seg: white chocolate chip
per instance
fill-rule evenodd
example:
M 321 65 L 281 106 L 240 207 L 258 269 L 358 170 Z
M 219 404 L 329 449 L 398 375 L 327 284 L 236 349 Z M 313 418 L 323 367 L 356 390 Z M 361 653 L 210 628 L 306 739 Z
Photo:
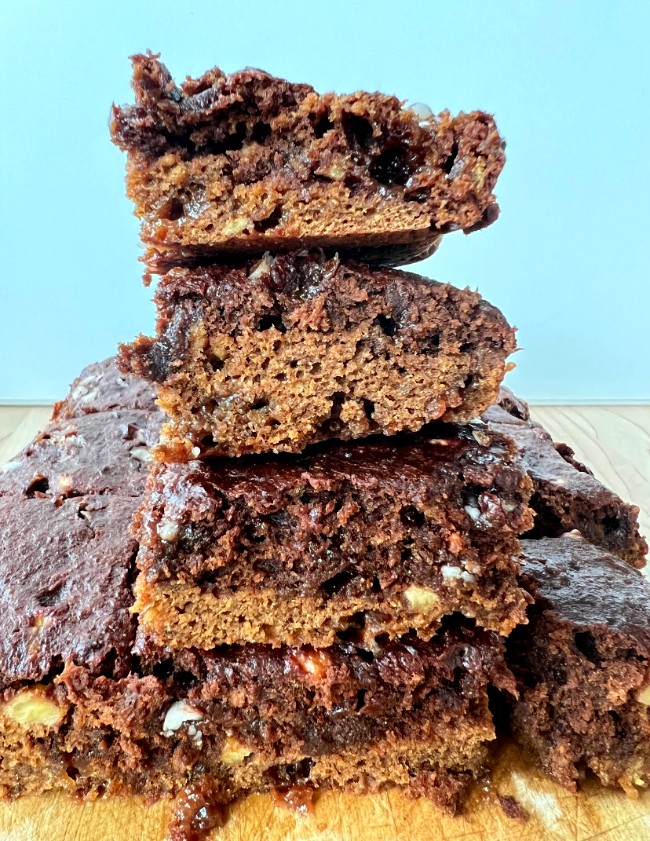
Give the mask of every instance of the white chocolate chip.
M 467 571 L 463 571 L 461 575 L 461 579 L 466 583 L 474 583 L 475 581 L 475 576 Z
M 186 723 L 203 721 L 205 716 L 204 712 L 198 708 L 192 706 L 185 701 L 180 700 L 173 703 L 167 711 L 163 724 L 163 735 L 170 736 L 181 728 Z M 195 725 L 189 725 L 194 728 L 194 733 L 188 732 L 195 737 L 199 733 L 202 739 L 202 733 L 193 726 Z
M 202 730 L 197 727 L 193 724 L 190 724 L 187 729 L 188 735 L 192 738 L 198 748 L 202 747 L 203 739 L 203 735 Z
M 481 520 L 482 515 L 480 510 L 477 506 L 471 505 L 465 505 L 464 508 L 465 512 L 469 515 L 474 522 L 479 523 Z
M 165 542 L 171 543 L 177 540 L 180 530 L 179 525 L 177 522 L 170 520 L 162 520 L 157 527 L 157 532 L 161 540 Z
M 443 565 L 441 568 L 442 577 L 446 580 L 452 580 L 461 578 L 463 573 L 462 569 L 458 566 L 452 565 Z
M 200 454 L 200 449 L 198 446 L 194 446 L 191 450 L 191 454 L 192 458 L 197 458 Z

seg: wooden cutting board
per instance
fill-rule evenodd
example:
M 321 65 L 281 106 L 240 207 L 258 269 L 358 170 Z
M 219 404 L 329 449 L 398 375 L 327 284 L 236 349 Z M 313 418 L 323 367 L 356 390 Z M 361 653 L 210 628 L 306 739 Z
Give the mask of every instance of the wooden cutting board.
M 567 792 L 532 769 L 514 746 L 508 745 L 501 750 L 487 794 L 477 787 L 462 817 L 446 818 L 428 800 L 411 800 L 395 790 L 375 796 L 358 796 L 335 793 L 322 794 L 316 803 L 314 815 L 302 816 L 274 803 L 270 796 L 254 795 L 231 809 L 226 825 L 209 836 L 220 841 L 410 841 L 558 841 L 642 841 L 650 838 L 650 791 L 633 801 L 620 792 L 602 789 L 594 780 L 588 780 L 577 795 Z M 134 798 L 119 798 L 82 804 L 62 795 L 21 799 L 11 804 L 0 804 L 0 841 L 164 841 L 169 808 L 167 802 L 149 806 Z M 507 817 L 497 802 L 496 793 L 513 795 L 530 816 L 526 822 Z
M 314 815 L 303 817 L 275 804 L 270 796 L 253 796 L 232 808 L 226 826 L 211 837 L 231 841 L 414 841 L 589 841 L 650 841 L 650 791 L 631 801 L 622 792 L 602 789 L 593 779 L 585 782 L 579 794 L 572 794 L 540 776 L 513 745 L 505 745 L 497 759 L 489 792 L 475 791 L 463 816 L 448 819 L 426 800 L 411 800 L 396 791 L 365 797 L 333 793 L 323 794 L 317 801 Z M 641 505 L 641 528 L 647 534 L 650 530 L 650 407 L 550 407 L 535 410 L 535 415 L 557 439 L 569 442 L 597 476 L 624 497 Z M 60 794 L 0 804 L 0 841 L 164 841 L 170 805 L 162 803 L 151 806 L 131 797 L 83 804 Z M 0 463 L 4 462 L 33 437 L 49 416 L 48 408 L 0 408 Z M 514 796 L 530 816 L 526 823 L 506 817 L 497 801 L 497 794 Z

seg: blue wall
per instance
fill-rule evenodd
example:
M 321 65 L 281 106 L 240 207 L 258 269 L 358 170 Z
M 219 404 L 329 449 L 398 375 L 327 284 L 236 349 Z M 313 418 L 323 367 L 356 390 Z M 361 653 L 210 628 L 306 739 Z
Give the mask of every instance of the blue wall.
M 508 143 L 508 164 L 496 188 L 503 214 L 495 226 L 466 238 L 458 233 L 447 238 L 438 254 L 419 266 L 423 273 L 452 283 L 477 287 L 519 327 L 518 367 L 508 381 L 531 400 L 650 400 L 648 329 L 650 306 L 647 227 L 650 214 L 649 2 L 552 1 L 548 2 L 254 2 L 45 2 L 0 0 L 0 67 L 3 89 L 0 123 L 0 400 L 46 400 L 59 397 L 84 363 L 111 354 L 116 344 L 152 327 L 151 291 L 141 286 L 137 225 L 123 191 L 123 155 L 109 143 L 107 126 L 110 102 L 130 100 L 128 55 L 149 48 L 160 52 L 175 76 L 196 75 L 217 63 L 229 72 L 250 64 L 324 90 L 378 89 L 440 109 L 493 111 Z

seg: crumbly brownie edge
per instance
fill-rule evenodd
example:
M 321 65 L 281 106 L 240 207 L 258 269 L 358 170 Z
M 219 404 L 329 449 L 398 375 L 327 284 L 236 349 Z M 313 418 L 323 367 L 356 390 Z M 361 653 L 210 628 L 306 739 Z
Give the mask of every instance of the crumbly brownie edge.
M 572 790 L 588 768 L 606 785 L 617 785 L 633 797 L 650 784 L 650 623 L 647 606 L 650 598 L 650 582 L 616 556 L 586 542 L 577 533 L 557 538 L 522 541 L 524 580 L 537 601 L 529 610 L 529 625 L 516 629 L 507 642 L 508 661 L 517 679 L 519 699 L 512 704 L 511 726 L 516 738 L 534 754 L 546 773 Z
M 575 459 L 574 451 L 566 444 L 554 442 L 550 434 L 538 423 L 529 419 L 528 406 L 502 386 L 499 405 L 492 406 L 482 416 L 490 429 L 510 436 L 518 447 L 523 467 L 531 478 L 536 488 L 530 503 L 536 514 L 534 526 L 528 536 L 533 538 L 556 537 L 573 530 L 579 531 L 587 540 L 616 554 L 636 568 L 645 567 L 648 544 L 639 531 L 638 506 L 624 502 L 618 495 L 595 478 L 589 469 Z

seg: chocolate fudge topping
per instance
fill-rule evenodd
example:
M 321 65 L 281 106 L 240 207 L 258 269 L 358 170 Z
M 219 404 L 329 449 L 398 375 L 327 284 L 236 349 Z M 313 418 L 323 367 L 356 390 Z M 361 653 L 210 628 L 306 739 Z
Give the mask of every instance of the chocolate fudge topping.
M 2 619 L 0 638 L 0 688 L 16 682 L 40 680 L 67 662 L 75 662 L 97 675 L 106 667 L 115 674 L 128 668 L 135 623 L 129 612 L 131 602 L 130 575 L 137 547 L 127 530 L 136 503 L 133 499 L 91 495 L 62 500 L 58 504 L 49 498 L 28 498 L 12 495 L 0 499 L 0 612 Z
M 156 411 L 154 389 L 145 380 L 120 373 L 114 356 L 105 360 L 88 365 L 74 381 L 66 398 L 54 405 L 53 420 L 64 420 L 98 412 L 104 412 L 116 409 L 130 409 Z
M 650 585 L 645 576 L 616 556 L 584 540 L 575 531 L 556 539 L 521 540 L 521 556 L 524 575 L 531 578 L 530 588 L 558 618 L 588 630 L 601 627 L 631 638 L 650 663 Z
M 97 494 L 110 493 L 125 496 L 138 496 L 142 493 L 152 458 L 151 449 L 158 440 L 161 419 L 159 411 L 124 410 L 120 409 L 53 422 L 13 459 L 0 467 L 0 496 L 19 492 L 28 497 L 41 496 L 57 500 L 82 494 Z
M 535 490 L 531 503 L 536 515 L 531 537 L 552 537 L 576 529 L 588 540 L 620 556 L 634 566 L 643 568 L 648 548 L 646 540 L 639 534 L 638 520 L 639 506 L 626 503 L 615 493 L 596 479 L 588 469 L 576 459 L 573 451 L 567 444 L 555 443 L 549 433 L 539 424 L 530 419 L 527 404 L 502 387 L 498 403 L 490 407 L 482 416 L 489 428 L 511 437 L 517 445 L 522 463 L 533 482 Z

